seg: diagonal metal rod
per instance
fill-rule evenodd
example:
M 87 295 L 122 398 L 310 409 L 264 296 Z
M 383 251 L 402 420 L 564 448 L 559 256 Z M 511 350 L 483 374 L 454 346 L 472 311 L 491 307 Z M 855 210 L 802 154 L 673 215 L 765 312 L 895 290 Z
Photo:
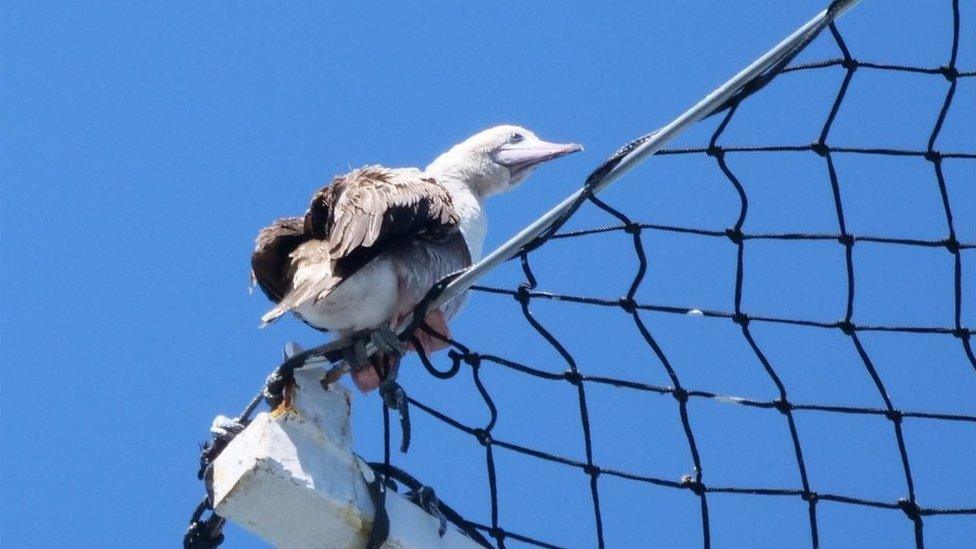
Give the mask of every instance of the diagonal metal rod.
M 836 2 L 829 8 L 824 10 L 751 64 L 671 122 L 657 131 L 653 136 L 629 153 L 601 179 L 589 188 L 592 193 L 598 193 L 659 150 L 691 125 L 710 114 L 757 77 L 819 32 L 860 0 L 845 0 Z M 481 277 L 496 266 L 508 260 L 547 229 L 575 204 L 583 193 L 587 192 L 587 187 L 582 187 L 480 261 L 451 281 L 430 307 L 437 307 L 466 291 Z
M 861 0 L 837 0 L 741 71 L 665 126 L 661 128 L 624 156 L 600 178 L 581 187 L 557 205 L 474 265 L 455 277 L 428 308 L 435 308 L 462 294 L 490 270 L 512 258 L 570 211 L 586 193 L 598 193 L 659 150 L 690 126 L 718 109 L 748 85 L 785 58 L 797 53 L 797 48 L 803 48 L 815 35 Z M 308 351 L 312 357 L 306 364 L 316 361 L 315 357 L 332 353 L 348 344 L 346 340 L 336 340 L 327 344 Z M 411 321 L 408 317 L 395 330 L 401 334 L 410 327 Z M 347 365 L 341 364 L 332 370 L 334 375 L 349 369 Z M 376 351 L 375 347 L 370 344 L 366 348 L 369 355 Z

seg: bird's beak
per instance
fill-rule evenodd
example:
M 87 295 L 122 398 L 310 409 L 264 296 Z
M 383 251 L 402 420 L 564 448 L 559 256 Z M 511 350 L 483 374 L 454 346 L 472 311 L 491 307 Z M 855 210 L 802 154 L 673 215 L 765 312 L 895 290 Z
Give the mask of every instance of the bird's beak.
M 521 171 L 547 161 L 583 150 L 582 146 L 578 144 L 566 144 L 552 143 L 536 139 L 527 139 L 521 142 L 505 144 L 493 153 L 495 161 L 507 167 L 513 171 Z

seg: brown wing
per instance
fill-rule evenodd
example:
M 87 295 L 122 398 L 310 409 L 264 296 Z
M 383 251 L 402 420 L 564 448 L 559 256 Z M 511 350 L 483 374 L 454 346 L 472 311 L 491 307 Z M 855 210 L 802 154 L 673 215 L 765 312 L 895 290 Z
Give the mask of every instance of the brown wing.
M 313 198 L 305 219 L 305 230 L 316 238 L 324 239 L 328 242 L 336 276 L 347 278 L 381 253 L 389 246 L 404 238 L 421 238 L 439 240 L 458 230 L 459 220 L 449 193 L 432 178 L 426 177 L 417 169 L 389 169 L 378 166 L 369 166 L 335 179 L 331 185 L 320 190 Z
M 257 236 L 253 253 L 251 258 L 252 280 L 257 283 L 270 300 L 278 302 L 291 290 L 291 278 L 290 255 L 297 247 L 310 238 L 304 230 L 304 217 L 289 217 L 277 220 L 271 225 L 262 229 Z
M 285 232 L 293 234 L 284 237 L 278 250 L 285 253 L 274 257 L 276 282 L 286 278 L 288 291 L 279 298 L 258 279 L 265 291 L 278 305 L 261 318 L 266 323 L 271 323 L 284 313 L 310 301 L 317 301 L 382 253 L 404 239 L 413 238 L 439 241 L 457 232 L 459 220 L 449 193 L 433 179 L 426 177 L 417 169 L 389 169 L 378 166 L 369 166 L 339 177 L 316 193 L 304 218 L 300 238 L 294 226 L 294 218 L 289 218 Z M 327 255 L 331 263 L 328 280 L 306 281 L 296 286 L 291 280 L 294 266 L 305 261 L 297 247 L 308 240 L 321 240 L 327 244 Z M 269 283 L 272 291 L 279 286 Z

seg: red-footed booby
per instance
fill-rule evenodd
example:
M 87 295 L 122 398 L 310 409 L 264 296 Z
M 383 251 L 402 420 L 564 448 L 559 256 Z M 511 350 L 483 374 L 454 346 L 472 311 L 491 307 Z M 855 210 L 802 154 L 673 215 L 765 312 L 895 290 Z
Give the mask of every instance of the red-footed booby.
M 251 261 L 253 279 L 276 305 L 261 318 L 265 326 L 290 311 L 314 328 L 353 337 L 356 353 L 351 354 L 354 381 L 364 393 L 379 386 L 379 376 L 365 359 L 365 341 L 371 341 L 383 352 L 373 359 L 395 369 L 399 348 L 391 329 L 411 312 L 439 279 L 479 261 L 488 225 L 483 204 L 488 197 L 516 188 L 539 164 L 583 149 L 578 145 L 545 142 L 524 127 L 503 125 L 480 132 L 442 154 L 424 169 L 368 166 L 337 177 L 314 195 L 305 216 L 281 218 L 259 232 Z M 425 321 L 432 330 L 449 338 L 447 322 L 459 309 L 464 297 L 458 297 L 427 313 Z M 413 334 L 427 353 L 444 348 L 447 344 L 419 329 Z

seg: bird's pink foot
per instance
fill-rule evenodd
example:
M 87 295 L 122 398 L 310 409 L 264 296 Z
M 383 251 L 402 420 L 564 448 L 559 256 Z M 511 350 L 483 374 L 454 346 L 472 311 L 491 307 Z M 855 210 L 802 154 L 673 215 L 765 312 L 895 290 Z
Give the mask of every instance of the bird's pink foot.
M 357 388 L 364 394 L 376 389 L 379 386 L 380 380 L 378 375 L 374 369 L 369 367 L 351 371 L 351 376 Z
M 399 365 L 400 355 L 396 353 L 389 353 L 377 352 L 369 359 L 370 365 L 352 369 L 351 376 L 354 383 L 361 392 L 367 393 L 377 389 L 382 381 L 378 372 L 394 372 Z M 414 330 L 413 336 L 419 343 L 425 354 L 429 355 L 434 352 L 447 348 L 450 344 L 446 340 L 452 336 L 443 313 L 438 309 L 427 313 L 424 320 L 429 329 L 441 337 L 434 335 L 419 327 Z M 405 347 L 413 351 L 414 345 L 409 342 Z
M 357 388 L 364 394 L 368 393 L 378 388 L 381 382 L 379 371 L 390 373 L 395 372 L 400 360 L 400 356 L 395 354 L 379 353 L 373 355 L 370 359 L 371 364 L 365 367 L 354 369 L 350 374 Z

